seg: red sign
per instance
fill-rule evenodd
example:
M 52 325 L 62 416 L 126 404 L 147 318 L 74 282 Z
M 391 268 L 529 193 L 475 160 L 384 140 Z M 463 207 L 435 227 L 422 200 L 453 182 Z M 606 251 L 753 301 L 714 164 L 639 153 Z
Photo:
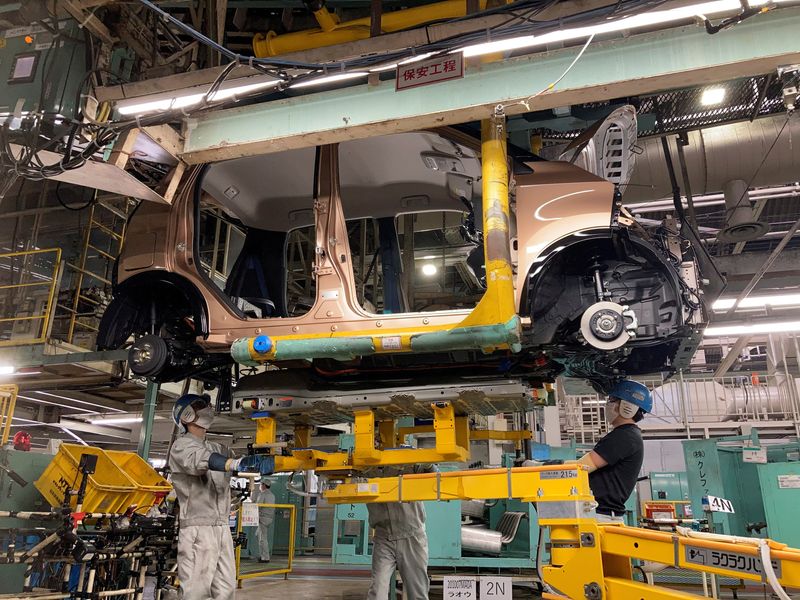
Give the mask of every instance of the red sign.
M 396 90 L 402 90 L 454 79 L 462 78 L 464 73 L 463 64 L 463 55 L 459 52 L 417 62 L 398 65 L 396 76 Z

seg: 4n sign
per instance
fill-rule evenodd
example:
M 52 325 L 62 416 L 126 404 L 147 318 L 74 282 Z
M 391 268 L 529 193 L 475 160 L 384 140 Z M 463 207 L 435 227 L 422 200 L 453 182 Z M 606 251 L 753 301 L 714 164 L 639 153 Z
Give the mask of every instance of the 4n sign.
M 710 512 L 731 513 L 735 513 L 733 505 L 731 501 L 726 499 L 709 495 L 708 497 L 703 499 L 704 509 L 707 505 L 707 510 Z

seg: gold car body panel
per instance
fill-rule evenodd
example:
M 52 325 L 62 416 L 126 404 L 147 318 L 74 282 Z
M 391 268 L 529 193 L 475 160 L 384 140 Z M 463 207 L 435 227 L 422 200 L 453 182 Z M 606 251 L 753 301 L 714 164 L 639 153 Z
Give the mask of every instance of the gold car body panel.
M 252 318 L 241 315 L 199 268 L 194 247 L 195 189 L 200 183 L 201 167 L 190 170 L 171 208 L 147 203 L 130 223 L 127 242 L 120 258 L 118 277 L 120 283 L 144 270 L 162 270 L 176 273 L 191 282 L 203 295 L 208 315 L 208 336 L 198 342 L 211 351 L 225 350 L 238 339 L 264 335 L 271 338 L 295 340 L 356 336 L 371 339 L 376 353 L 410 350 L 410 338 L 423 334 L 451 330 L 457 326 L 470 327 L 504 323 L 507 316 L 517 318 L 521 290 L 541 251 L 556 240 L 581 230 L 610 226 L 612 210 L 613 185 L 567 163 L 531 162 L 534 172 L 516 177 L 516 204 L 519 258 L 515 277 L 510 266 L 501 289 L 489 282 L 487 292 L 476 308 L 418 313 L 372 314 L 361 307 L 357 300 L 345 219 L 339 195 L 337 145 L 321 146 L 314 207 L 316 231 L 315 275 L 317 283 L 316 301 L 308 313 L 295 317 Z M 509 257 L 510 248 L 494 251 L 487 236 L 487 274 L 493 256 Z M 484 218 L 484 230 L 491 226 Z M 498 298 L 487 298 L 490 293 Z

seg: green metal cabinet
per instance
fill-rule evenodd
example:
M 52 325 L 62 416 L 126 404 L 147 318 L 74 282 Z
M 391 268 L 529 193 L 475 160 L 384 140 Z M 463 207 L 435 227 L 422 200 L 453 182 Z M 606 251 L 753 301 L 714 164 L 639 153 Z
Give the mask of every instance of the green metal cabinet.
M 682 442 L 686 461 L 689 495 L 694 513 L 699 519 L 704 516 L 701 498 L 711 495 L 727 499 L 733 503 L 735 513 L 713 513 L 710 519 L 715 532 L 741 536 L 768 537 L 793 545 L 800 544 L 800 522 L 786 517 L 796 512 L 800 495 L 800 489 L 793 487 L 795 480 L 786 478 L 800 474 L 800 464 L 796 460 L 800 453 L 800 444 L 795 443 L 761 446 L 755 429 L 750 436 L 739 436 L 714 440 L 691 440 Z M 743 451 L 748 449 L 766 449 L 767 463 L 744 462 Z M 757 531 L 753 528 L 760 523 L 767 523 L 766 530 Z
M 757 465 L 758 477 L 763 497 L 763 507 L 767 525 L 766 536 L 795 548 L 800 547 L 800 520 L 796 517 L 800 503 L 800 462 L 777 462 Z
M 0 464 L 13 471 L 29 483 L 22 488 L 11 479 L 5 471 L 0 470 L 0 511 L 48 511 L 51 507 L 33 484 L 53 459 L 53 455 L 30 452 L 23 452 L 5 449 L 0 449 Z M 21 593 L 26 565 L 1 565 L 0 570 L 0 593 Z M 0 518 L 0 528 L 28 528 L 48 525 L 48 523 L 8 518 Z
M 53 35 L 38 24 L 0 31 L 0 103 L 0 112 L 14 112 L 19 102 L 19 111 L 43 110 L 49 113 L 63 115 L 70 118 L 75 116 L 75 104 L 81 84 L 87 72 L 86 46 L 84 33 L 75 21 L 67 20 L 59 23 L 62 35 L 53 47 Z
M 651 496 L 654 501 L 660 500 L 677 501 L 689 500 L 689 491 L 687 474 L 684 472 L 651 472 L 649 476 L 651 491 Z

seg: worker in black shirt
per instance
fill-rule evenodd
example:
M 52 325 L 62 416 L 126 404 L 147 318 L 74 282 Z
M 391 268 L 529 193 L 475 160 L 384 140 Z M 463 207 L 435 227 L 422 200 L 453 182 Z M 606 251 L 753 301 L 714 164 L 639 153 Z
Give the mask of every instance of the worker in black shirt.
M 597 443 L 593 450 L 582 457 L 579 462 L 589 468 L 589 483 L 598 505 L 596 511 L 599 522 L 622 522 L 625 511 L 625 503 L 633 491 L 642 466 L 644 455 L 643 441 L 640 429 L 636 424 L 643 419 L 644 414 L 652 411 L 652 400 L 650 392 L 646 386 L 638 382 L 623 379 L 610 390 L 605 413 L 612 430 Z

